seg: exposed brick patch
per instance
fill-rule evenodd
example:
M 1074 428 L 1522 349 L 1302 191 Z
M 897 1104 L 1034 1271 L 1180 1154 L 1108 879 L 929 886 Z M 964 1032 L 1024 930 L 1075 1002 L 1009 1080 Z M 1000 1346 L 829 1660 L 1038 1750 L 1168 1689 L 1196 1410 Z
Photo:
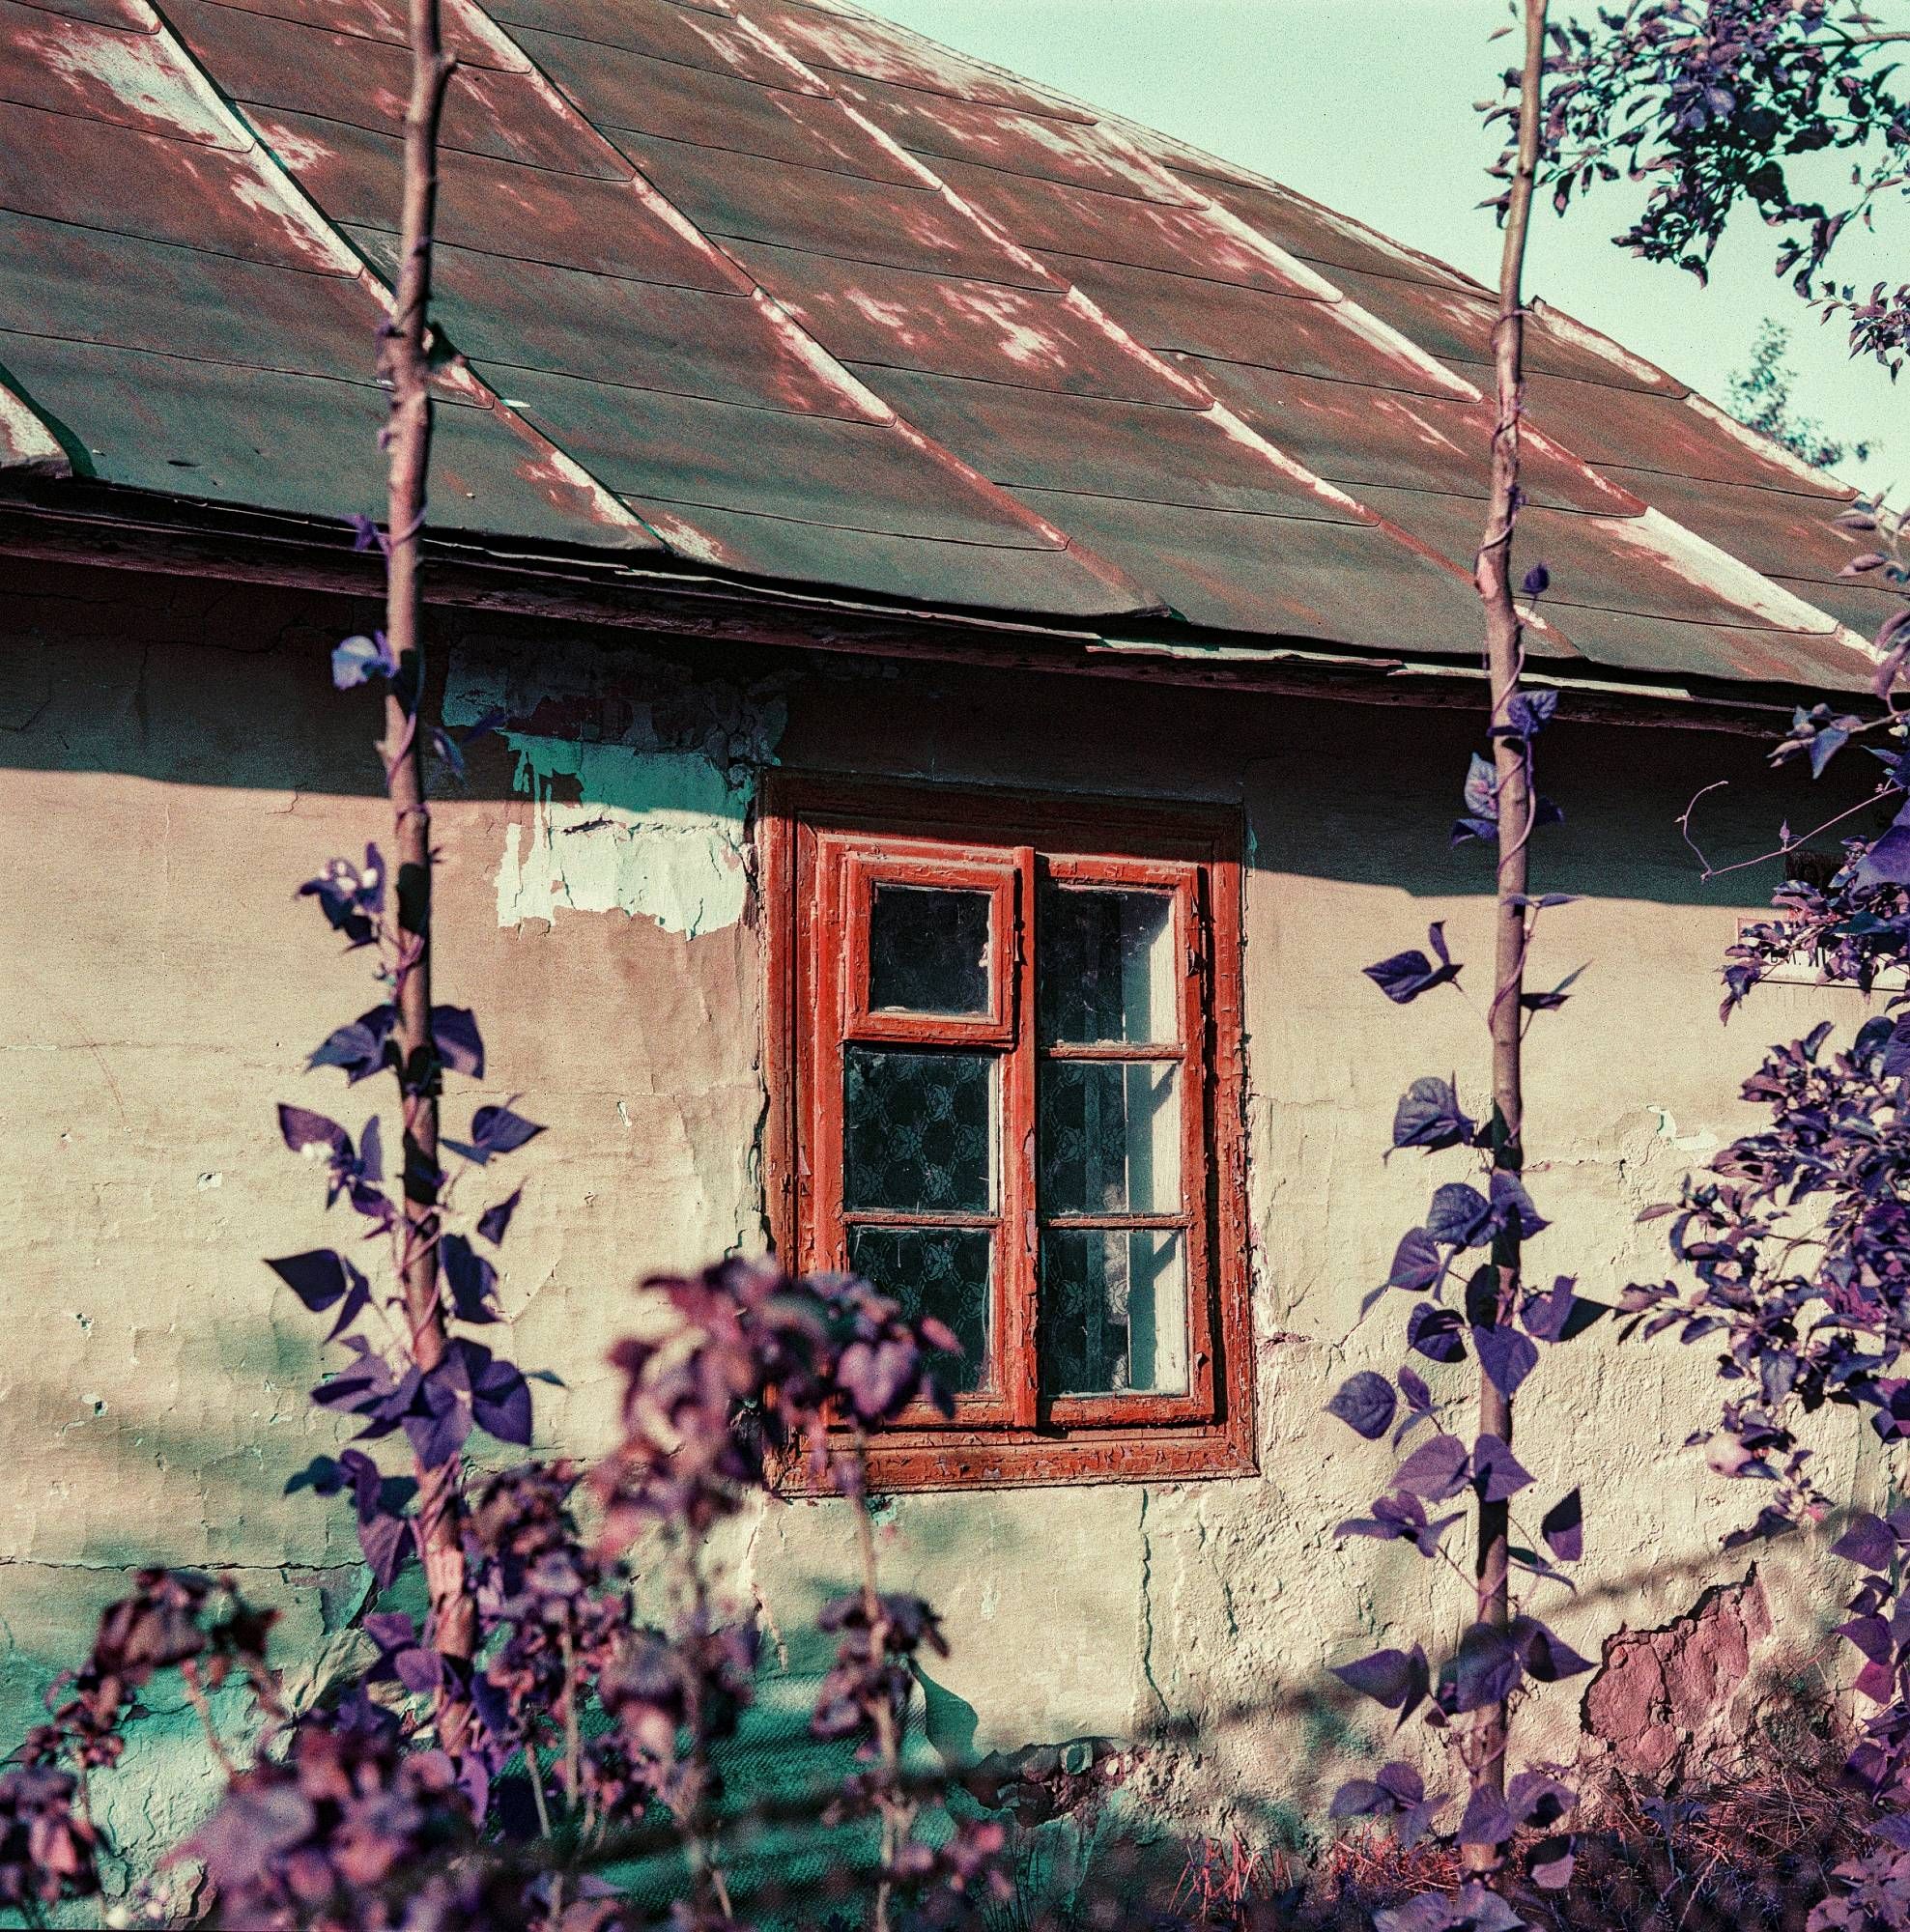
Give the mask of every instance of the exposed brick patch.
M 1614 1768 L 1668 1789 L 1703 1771 L 1708 1759 L 1744 1744 L 1773 1686 L 1758 1653 L 1774 1630 L 1769 1606 L 1754 1565 L 1740 1581 L 1707 1589 L 1691 1611 L 1660 1629 L 1621 1632 L 1605 1642 L 1602 1666 L 1584 1692 L 1582 1715 L 1594 1749 Z

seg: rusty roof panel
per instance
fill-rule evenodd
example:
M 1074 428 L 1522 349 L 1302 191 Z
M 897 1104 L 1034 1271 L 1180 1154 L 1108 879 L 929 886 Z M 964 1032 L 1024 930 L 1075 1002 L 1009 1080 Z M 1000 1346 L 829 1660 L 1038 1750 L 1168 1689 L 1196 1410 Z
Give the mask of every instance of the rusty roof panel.
M 1880 586 L 1872 588 L 1868 577 L 1839 582 L 1823 582 L 1770 572 L 1771 582 L 1790 591 L 1842 624 L 1854 636 L 1867 642 L 1874 639 L 1886 620 L 1905 608 L 1901 593 Z
M 256 14 L 328 31 L 356 36 L 402 48 L 410 47 L 406 0 L 216 0 L 231 11 Z M 441 0 L 441 32 L 446 52 L 454 55 L 461 67 L 479 66 L 522 68 L 523 63 L 500 57 L 496 35 L 485 16 L 467 0 Z
M 954 190 L 1006 228 L 1025 248 L 1165 270 L 1283 294 L 1306 292 L 1306 283 L 1280 267 L 1273 249 L 1219 226 L 1201 211 L 1120 196 L 944 160 L 935 169 Z
M 201 84 L 188 60 L 168 38 L 148 32 L 78 23 L 11 0 L 0 0 L 0 100 L 104 122 L 170 138 L 242 151 L 250 144 Z
M 783 517 L 814 525 L 1013 548 L 1055 548 L 1023 512 L 926 455 L 896 427 L 731 405 L 516 369 L 499 380 L 527 416 L 618 494 Z
M 909 152 L 936 159 L 963 160 L 1009 173 L 1176 205 L 1199 205 L 1202 198 L 1180 185 L 1169 171 L 1104 126 L 1084 126 L 999 106 L 979 104 L 864 79 L 844 84 L 844 96 Z
M 312 229 L 284 189 L 275 189 L 250 156 L 236 156 L 195 140 L 168 138 L 85 118 L 0 103 L 0 210 L 195 246 L 243 259 L 337 273 L 347 271 L 337 249 Z
M 1045 263 L 1054 272 L 1071 274 L 1074 283 L 1142 343 L 1161 353 L 1198 355 L 1309 376 L 1432 395 L 1473 394 L 1476 387 L 1424 352 L 1402 340 L 1345 298 L 1320 295 L 1279 295 L 1183 274 L 1053 256 Z
M 956 378 L 864 367 L 859 371 L 906 419 L 1017 496 L 1025 487 L 1287 517 L 1355 523 L 1370 521 L 1354 505 L 1286 476 L 1257 448 L 1218 428 L 1212 412 L 1069 396 Z
M 769 34 L 806 65 L 984 104 L 1001 106 L 1092 127 L 1095 117 L 1028 83 L 962 57 L 884 21 L 845 10 L 818 10 L 800 4 L 800 0 L 746 0 L 736 12 Z
M 127 350 L 13 335 L 0 338 L 7 375 L 38 412 L 62 425 L 98 477 L 136 489 L 343 519 L 379 507 L 376 438 L 385 418 L 385 399 L 376 385 L 227 366 Z M 641 529 L 610 529 L 582 512 L 589 494 L 556 475 L 533 478 L 537 452 L 488 410 L 449 407 L 439 410 L 433 486 L 433 520 L 447 526 L 550 541 L 651 545 Z
M 1330 276 L 1349 298 L 1446 361 L 1491 367 L 1491 333 L 1497 314 L 1496 299 L 1484 294 L 1335 268 Z M 1680 397 L 1688 391 L 1651 365 L 1617 349 L 1602 337 L 1548 309 L 1530 317 L 1524 336 L 1527 366 L 1535 371 L 1582 379 L 1613 387 L 1646 389 Z
M 814 168 L 794 177 L 784 163 L 625 133 L 618 145 L 670 200 L 708 234 L 891 266 L 1057 291 L 1066 286 L 1000 245 L 936 188 L 884 185 Z
M 1527 378 L 1526 396 L 1529 419 L 1562 437 L 1586 462 L 1656 470 L 1712 482 L 1738 484 L 1848 500 L 1853 492 L 1825 471 L 1814 469 L 1696 398 L 1653 394 L 1538 372 Z
M 144 0 L 24 0 L 35 10 L 65 19 L 150 34 L 157 32 L 157 23 Z
M 755 298 L 644 284 L 540 264 L 515 262 L 507 275 L 499 273 L 496 258 L 454 247 L 440 248 L 433 284 L 436 312 L 447 339 L 509 388 L 508 369 L 522 367 L 727 402 L 858 419 L 869 413 L 800 350 L 800 340 Z M 389 270 L 395 270 L 395 238 L 373 231 L 349 231 Z
M 747 295 L 752 285 L 713 250 L 690 241 L 648 207 L 635 184 L 563 176 L 471 155 L 449 154 L 442 156 L 439 234 L 447 242 L 491 254 L 687 287 Z M 396 232 L 400 147 L 395 138 L 300 113 L 258 110 L 251 118 L 331 220 Z
M 625 500 L 682 555 L 716 567 L 782 581 L 857 590 L 915 603 L 1016 613 L 1040 611 L 1065 620 L 1154 613 L 1160 610 L 1158 599 L 1086 552 L 1012 549 L 842 529 L 700 506 L 685 508 L 633 497 Z
M 918 188 L 923 185 L 920 175 L 869 134 L 839 102 L 816 95 L 650 58 L 630 51 L 520 27 L 515 38 L 539 66 L 601 128 L 637 133 Z
M 1227 362 L 1200 361 L 1196 366 L 1211 388 L 1270 440 L 1324 477 L 1356 491 L 1369 483 L 1485 498 L 1489 491 L 1493 410 L 1487 403 L 1410 395 L 1340 381 L 1324 381 Z M 1635 498 L 1534 434 L 1524 442 L 1521 483 L 1531 502 L 1566 509 L 1629 515 L 1639 507 Z
M 1841 505 L 1823 497 L 1715 482 L 1696 482 L 1681 475 L 1604 465 L 1601 470 L 1699 535 L 1762 571 L 1831 582 L 1851 559 L 1873 546 L 1873 539 L 1835 527 L 1832 521 Z
M 1570 609 L 1554 613 L 1584 655 L 1600 666 L 1618 672 L 1667 672 L 1686 678 L 1806 685 L 1830 691 L 1856 692 L 1868 688 L 1873 667 L 1867 658 L 1833 634 L 1674 621 L 1623 611 Z
M 857 263 L 757 243 L 738 243 L 737 256 L 826 350 L 846 360 L 999 382 L 1011 379 L 1020 386 L 1157 404 L 1206 404 L 1196 384 L 1137 348 L 1106 316 L 1073 291 L 1041 292 L 956 275 Z
M 1402 546 L 1380 528 L 1026 489 L 1015 494 L 1092 545 L 1094 550 L 1156 587 L 1176 613 L 1196 624 L 1261 635 L 1305 637 L 1383 649 L 1476 658 L 1477 604 L 1468 586 Z
M 0 327 L 25 323 L 31 332 L 298 373 L 369 381 L 375 357 L 375 328 L 384 311 L 372 290 L 355 279 L 268 266 L 196 249 L 0 213 Z
M 1516 543 L 1520 573 L 1536 560 L 1546 563 L 1553 581 L 1544 606 L 1576 639 L 1573 611 L 1582 608 L 1720 626 L 1780 630 L 1814 628 L 1761 578 L 1741 566 L 1729 571 L 1663 519 L 1595 517 L 1533 506 L 1521 516 Z M 1469 569 L 1484 528 L 1480 501 L 1435 492 L 1361 487 L 1359 499 L 1433 548 L 1456 567 Z
M 167 0 L 167 19 L 233 99 L 249 105 L 294 110 L 395 135 L 401 132 L 409 85 L 410 52 L 374 39 L 310 27 L 204 0 Z M 567 174 L 627 180 L 629 172 L 615 154 L 581 118 L 567 111 L 552 90 L 526 75 L 474 67 L 456 71 L 446 91 L 442 136 L 444 149 Z
M 1295 255 L 1323 267 L 1334 280 L 1333 270 L 1343 269 L 1478 292 L 1481 286 L 1467 276 L 1288 189 L 1196 176 L 1189 177 L 1222 206 Z
M 489 12 L 510 29 L 530 28 L 720 74 L 733 74 L 769 85 L 825 94 L 824 85 L 780 49 L 728 19 L 675 5 L 671 0 L 497 0 Z

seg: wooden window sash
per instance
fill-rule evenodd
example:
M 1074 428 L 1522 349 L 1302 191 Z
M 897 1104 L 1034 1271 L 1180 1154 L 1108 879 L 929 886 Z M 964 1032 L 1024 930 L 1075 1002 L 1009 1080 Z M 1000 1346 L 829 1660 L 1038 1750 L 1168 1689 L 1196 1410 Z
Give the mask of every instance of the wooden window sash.
M 773 1096 L 787 1074 L 788 1113 L 774 1107 L 765 1145 L 772 1226 L 800 1269 L 843 1266 L 850 1226 L 984 1226 L 995 1233 L 993 1390 L 958 1399 L 955 1421 L 914 1411 L 870 1446 L 877 1487 L 919 1488 L 1239 1473 L 1253 1468 L 1251 1364 L 1247 1330 L 1240 1046 L 1238 837 L 1211 812 L 1148 805 L 1015 802 L 859 783 L 851 788 L 777 773 L 767 784 L 760 831 L 772 1007 L 766 1035 Z M 1005 861 L 1016 870 L 1014 921 L 991 923 L 991 951 L 1012 932 L 1008 968 L 991 976 L 994 1013 L 926 1018 L 953 1031 L 906 1035 L 926 1044 L 979 1048 L 984 1025 L 1002 1026 L 1001 993 L 1011 991 L 1010 1040 L 998 1049 L 1002 1137 L 997 1215 L 841 1211 L 841 1048 L 897 1016 L 845 1008 L 845 926 L 852 924 L 845 867 L 827 863 L 832 842 L 871 860 L 868 890 L 879 879 L 995 890 Z M 1189 1372 L 1187 1392 L 1041 1397 L 1035 1310 L 1041 1226 L 1173 1229 L 1183 1234 Z M 1180 1213 L 1041 1216 L 1037 1202 L 1036 1064 L 1040 1060 L 1180 1061 L 1183 1133 Z M 1173 893 L 1181 977 L 1179 1046 L 1037 1039 L 1036 948 L 1030 940 L 1039 873 L 1050 882 Z M 999 828 L 1024 835 L 977 843 L 972 833 Z M 1105 838 L 1123 857 L 1085 850 Z M 832 1087 L 836 1133 L 826 1131 Z M 948 866 L 980 870 L 932 875 Z
M 1187 1387 L 1180 1393 L 1135 1390 L 1047 1395 L 1044 1419 L 1057 1428 L 1163 1425 L 1212 1422 L 1215 1411 L 1212 1322 L 1209 1136 L 1207 1115 L 1207 993 L 1204 966 L 1208 952 L 1198 862 L 1153 862 L 1087 855 L 1053 855 L 1044 857 L 1044 876 L 1061 890 L 1157 892 L 1171 899 L 1173 958 L 1178 976 L 1176 1040 L 1170 1042 L 1041 1042 L 1041 1057 L 1057 1062 L 1172 1065 L 1178 1069 L 1181 1115 L 1179 1208 L 1166 1213 L 1043 1212 L 1041 1228 L 1115 1231 L 1180 1231 L 1183 1244 L 1183 1311 L 1186 1328 Z

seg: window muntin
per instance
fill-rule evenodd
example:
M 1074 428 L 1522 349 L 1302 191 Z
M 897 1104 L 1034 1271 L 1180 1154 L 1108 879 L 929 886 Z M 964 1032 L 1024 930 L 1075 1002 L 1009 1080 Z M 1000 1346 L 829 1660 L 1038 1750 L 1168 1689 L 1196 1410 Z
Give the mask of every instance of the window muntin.
M 954 1329 L 964 1345 L 953 1426 L 930 1411 L 910 1414 L 875 1447 L 879 1477 L 894 1487 L 1214 1472 L 1250 1466 L 1238 1121 L 1238 871 L 1224 826 L 1136 835 L 1118 812 L 1021 812 L 1012 802 L 926 794 L 837 794 L 816 810 L 810 781 L 778 779 L 765 835 L 765 882 L 787 895 L 787 924 L 775 927 L 792 1086 L 787 1140 L 772 1144 L 772 1183 L 785 1188 L 789 1213 L 777 1230 L 804 1267 L 852 1267 Z

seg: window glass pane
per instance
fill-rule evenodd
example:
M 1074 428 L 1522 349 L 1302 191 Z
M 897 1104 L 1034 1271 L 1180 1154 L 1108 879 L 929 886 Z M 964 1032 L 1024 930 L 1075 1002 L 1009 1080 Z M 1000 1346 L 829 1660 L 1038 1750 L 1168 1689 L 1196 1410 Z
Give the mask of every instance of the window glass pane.
M 1040 1199 L 1043 1215 L 1082 1212 L 1170 1213 L 1181 1208 L 1180 1066 L 1161 1063 L 1046 1061 L 1041 1066 L 1040 1110 L 1041 1151 Z
M 951 1388 L 964 1392 L 989 1386 L 988 1338 L 992 1235 L 986 1230 L 900 1229 L 858 1227 L 850 1231 L 850 1267 L 896 1299 L 910 1319 L 933 1316 L 953 1330 L 963 1347 L 959 1359 L 938 1358 L 936 1364 Z
M 1169 1043 L 1178 1037 L 1172 896 L 1159 893 L 1082 890 L 1049 885 L 1042 894 L 1039 909 L 1037 968 L 1042 1030 L 1048 1039 L 1076 1042 Z
M 1188 1382 L 1183 1245 L 1179 1231 L 1049 1231 L 1041 1241 L 1041 1320 L 1043 1379 L 1049 1394 L 1094 1394 L 1131 1391 L 1184 1393 Z
M 870 914 L 869 1008 L 872 1010 L 906 1010 L 945 1014 L 985 1014 L 991 1010 L 988 957 L 991 900 L 988 893 L 879 884 L 873 890 Z
M 932 1053 L 850 1045 L 844 1052 L 844 1206 L 850 1209 L 990 1211 L 995 1203 L 995 1084 L 993 1056 L 948 1052 Z

